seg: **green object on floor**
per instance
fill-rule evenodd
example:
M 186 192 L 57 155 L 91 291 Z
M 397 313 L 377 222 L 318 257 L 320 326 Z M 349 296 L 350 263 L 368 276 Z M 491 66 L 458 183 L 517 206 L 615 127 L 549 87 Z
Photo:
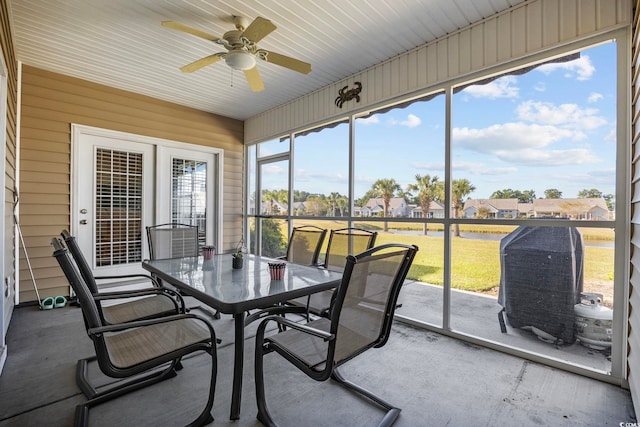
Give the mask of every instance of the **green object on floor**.
M 54 307 L 57 308 L 61 308 L 66 306 L 67 301 L 65 297 L 63 296 L 56 296 L 54 300 Z
M 40 308 L 43 310 L 49 310 L 54 308 L 54 298 L 52 297 L 46 297 L 42 302 Z

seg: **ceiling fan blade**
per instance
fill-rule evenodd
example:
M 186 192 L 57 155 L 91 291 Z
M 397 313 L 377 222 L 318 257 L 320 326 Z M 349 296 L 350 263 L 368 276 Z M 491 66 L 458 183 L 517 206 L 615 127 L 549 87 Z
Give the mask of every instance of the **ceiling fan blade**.
M 215 42 L 221 39 L 213 35 L 205 32 L 185 25 L 178 22 L 172 21 L 162 21 L 162 25 L 166 27 L 194 35 L 202 38 L 208 40 Z
M 253 92 L 258 92 L 264 90 L 265 87 L 262 79 L 259 73 L 258 68 L 254 66 L 253 68 L 244 71 L 245 76 L 248 82 L 250 87 Z
M 205 57 L 186 65 L 180 68 L 181 72 L 190 73 L 196 71 L 206 66 L 214 63 L 219 61 L 221 58 L 220 52 L 212 55 Z
M 244 30 L 243 35 L 248 39 L 256 43 L 261 40 L 277 28 L 271 21 L 261 17 L 258 17 Z
M 311 71 L 311 64 L 277 53 L 269 51 L 267 51 L 266 62 L 268 62 L 285 67 L 298 72 L 305 74 L 309 74 Z

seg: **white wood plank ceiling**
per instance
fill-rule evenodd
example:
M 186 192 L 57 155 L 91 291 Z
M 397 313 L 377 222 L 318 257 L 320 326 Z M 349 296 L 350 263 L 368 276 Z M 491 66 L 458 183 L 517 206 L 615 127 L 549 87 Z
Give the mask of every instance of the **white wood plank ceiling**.
M 9 0 L 16 52 L 19 61 L 27 65 L 154 97 L 198 109 L 242 120 L 318 89 L 527 0 L 168 0 L 167 0 Z M 312 73 L 305 75 L 259 60 L 258 67 L 266 88 L 260 92 L 251 92 L 242 72 L 234 71 L 221 61 L 191 73 L 182 73 L 179 68 L 200 58 L 225 50 L 223 46 L 198 37 L 161 26 L 161 21 L 173 20 L 220 37 L 227 31 L 235 29 L 231 15 L 245 16 L 250 21 L 259 16 L 271 20 L 278 28 L 259 42 L 259 47 L 299 59 L 312 64 Z

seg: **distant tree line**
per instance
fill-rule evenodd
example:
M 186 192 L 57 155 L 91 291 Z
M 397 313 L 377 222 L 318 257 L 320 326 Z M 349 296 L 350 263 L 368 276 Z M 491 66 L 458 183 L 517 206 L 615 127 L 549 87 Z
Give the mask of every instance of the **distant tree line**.
M 414 204 L 420 207 L 424 218 L 429 216 L 431 202 L 444 202 L 444 182 L 436 176 L 416 174 L 414 182 L 404 188 L 393 178 L 378 179 L 363 196 L 355 200 L 355 206 L 365 206 L 368 201 L 373 198 L 380 198 L 383 202 L 383 216 L 387 218 L 391 199 L 395 197 L 403 197 L 410 204 Z M 295 190 L 293 196 L 294 203 L 304 202 L 304 214 L 319 216 L 347 216 L 349 212 L 349 202 L 348 197 L 337 192 L 333 192 L 328 195 Z M 476 188 L 467 178 L 453 179 L 451 187 L 452 199 L 452 211 L 454 219 L 460 217 L 465 200 Z M 517 199 L 522 203 L 532 203 L 537 197 L 534 190 L 516 190 L 509 188 L 493 191 L 490 198 L 495 199 Z M 288 204 L 288 190 L 263 190 L 263 203 L 272 204 L 265 209 L 272 214 L 283 213 L 276 210 L 276 202 L 284 205 Z M 604 194 L 596 188 L 580 190 L 576 198 L 604 198 L 610 211 L 615 210 L 615 196 L 611 194 Z M 551 188 L 544 190 L 544 199 L 561 199 L 563 193 L 559 189 Z M 294 206 L 294 214 L 298 214 L 303 212 L 296 212 Z

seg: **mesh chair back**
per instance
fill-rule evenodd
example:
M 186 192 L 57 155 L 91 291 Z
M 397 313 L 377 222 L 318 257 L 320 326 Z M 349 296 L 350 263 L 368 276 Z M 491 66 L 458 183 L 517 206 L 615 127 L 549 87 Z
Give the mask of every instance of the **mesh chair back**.
M 185 224 L 172 223 L 146 227 L 148 240 L 150 260 L 165 259 L 198 256 L 199 252 L 198 233 L 198 227 Z
M 286 259 L 291 262 L 306 265 L 316 265 L 321 248 L 327 230 L 314 226 L 307 225 L 294 228 L 288 246 Z
M 342 229 L 331 230 L 330 234 L 324 263 L 324 267 L 332 270 L 343 271 L 346 264 L 346 259 L 349 254 L 359 254 L 373 247 L 377 236 L 377 232 L 372 232 L 367 230 L 356 228 L 344 228 Z
M 416 246 L 390 244 L 376 247 L 356 256 L 348 256 L 342 282 L 337 290 L 335 304 L 332 311 L 331 330 L 336 332 L 336 337 L 333 361 L 336 366 L 372 347 L 379 347 L 385 344 L 389 335 L 399 292 L 417 250 Z
M 98 293 L 98 287 L 90 267 L 79 246 L 75 237 L 71 235 L 67 230 L 63 230 L 61 234 L 67 247 L 73 258 L 86 285 L 89 289 L 91 293 L 95 294 Z
M 103 326 L 99 311 L 91 292 L 86 285 L 71 259 L 67 250 L 60 239 L 53 238 L 51 243 L 54 248 L 54 256 L 57 260 L 69 283 L 75 292 L 80 304 L 87 329 Z

